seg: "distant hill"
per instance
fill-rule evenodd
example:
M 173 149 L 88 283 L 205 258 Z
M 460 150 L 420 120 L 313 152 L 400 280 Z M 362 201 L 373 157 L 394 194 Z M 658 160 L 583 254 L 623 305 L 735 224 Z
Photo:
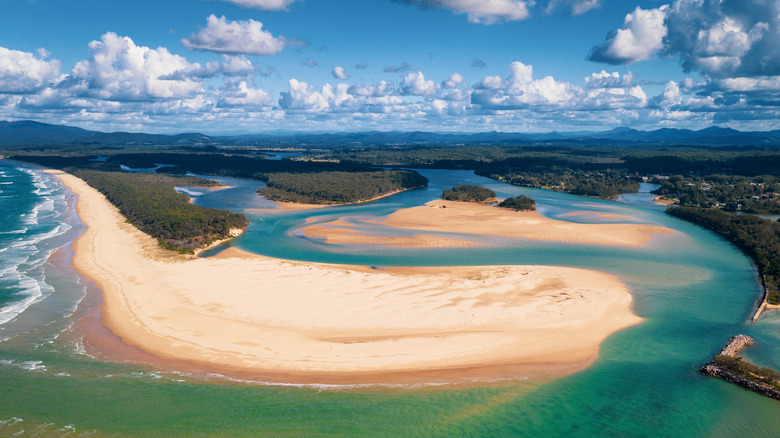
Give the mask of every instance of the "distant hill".
M 314 147 L 350 147 L 434 145 L 452 146 L 463 145 L 621 145 L 632 146 L 669 145 L 759 147 L 780 146 L 780 130 L 770 131 L 743 132 L 729 128 L 714 127 L 698 130 L 661 128 L 653 131 L 644 131 L 623 127 L 601 132 L 549 133 L 507 133 L 495 132 L 473 133 L 389 132 L 380 131 L 324 134 L 296 133 L 252 134 L 236 136 L 212 136 L 196 133 L 187 133 L 172 135 L 120 132 L 107 133 L 60 125 L 45 124 L 33 121 L 0 122 L 0 147 L 29 146 L 71 146 L 209 146 L 248 145 L 262 147 L 287 146 Z
M 121 132 L 107 133 L 96 131 L 91 131 L 74 127 L 41 123 L 33 121 L 18 121 L 12 122 L 0 121 L 0 146 L 22 146 L 39 145 L 43 146 L 58 145 L 98 145 L 113 146 L 150 145 L 204 145 L 221 143 L 220 139 L 196 133 L 188 133 L 173 135 L 150 134 Z
M 502 133 L 498 132 L 445 134 L 424 132 L 375 132 L 312 134 L 247 135 L 223 137 L 223 139 L 238 143 L 262 145 L 344 146 L 429 145 L 526 145 L 530 144 L 573 145 L 626 145 L 631 146 L 660 145 L 727 146 L 780 146 L 780 130 L 763 132 L 743 132 L 727 128 L 713 127 L 697 131 L 685 129 L 676 129 L 664 128 L 652 131 L 641 131 L 629 128 L 621 127 L 609 131 L 595 132 L 561 133 L 557 132 L 543 133 Z

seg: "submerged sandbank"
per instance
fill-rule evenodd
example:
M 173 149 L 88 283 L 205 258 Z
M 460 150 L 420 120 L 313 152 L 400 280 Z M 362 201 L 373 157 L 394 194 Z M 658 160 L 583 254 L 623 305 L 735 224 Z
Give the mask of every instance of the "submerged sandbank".
M 74 243 L 73 267 L 101 288 L 105 297 L 102 310 L 104 324 L 125 342 L 163 358 L 181 360 L 213 369 L 257 374 L 276 381 L 299 382 L 324 381 L 342 383 L 381 382 L 432 373 L 457 379 L 491 369 L 494 377 L 513 377 L 534 371 L 569 372 L 587 365 L 597 354 L 599 344 L 611 333 L 641 320 L 630 312 L 631 296 L 625 286 L 608 274 L 580 269 L 542 266 L 399 268 L 377 271 L 364 267 L 352 268 L 284 261 L 262 257 L 185 258 L 162 251 L 153 239 L 132 227 L 104 197 L 77 177 L 61 172 L 51 171 L 78 196 L 77 211 L 88 230 Z

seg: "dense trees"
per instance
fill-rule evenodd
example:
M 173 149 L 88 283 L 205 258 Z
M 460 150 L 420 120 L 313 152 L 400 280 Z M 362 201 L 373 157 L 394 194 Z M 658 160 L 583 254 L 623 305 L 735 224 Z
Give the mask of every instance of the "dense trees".
M 265 175 L 267 186 L 257 191 L 260 195 L 275 201 L 317 204 L 340 204 L 361 202 L 386 195 L 394 192 L 426 186 L 428 182 L 426 178 L 415 172 L 403 170 L 381 170 L 362 172 L 343 172 L 337 171 L 313 173 L 272 173 Z
M 190 204 L 188 196 L 176 192 L 173 187 L 188 185 L 210 185 L 208 180 L 190 177 L 172 177 L 163 175 L 97 171 L 89 169 L 67 169 L 74 174 L 83 179 L 106 196 L 109 201 L 116 205 L 128 221 L 144 232 L 158 239 L 162 245 L 174 250 L 189 251 L 208 244 L 216 240 L 230 237 L 230 229 L 245 229 L 248 224 L 247 218 L 242 215 L 211 208 L 205 208 Z
M 515 197 L 510 197 L 498 204 L 498 207 L 506 208 L 511 209 L 518 211 L 522 211 L 535 210 L 535 201 L 531 198 L 523 195 L 519 195 Z
M 567 168 L 555 167 L 548 170 L 532 171 L 526 171 L 500 170 L 496 173 L 477 172 L 494 179 L 516 185 L 554 190 L 578 195 L 605 198 L 614 198 L 623 193 L 637 193 L 642 178 L 635 174 L 628 174 L 615 170 L 596 171 L 586 170 L 574 170 Z
M 268 160 L 245 155 L 237 155 L 194 153 L 190 154 L 174 153 L 127 153 L 112 155 L 106 163 L 89 162 L 89 157 L 17 156 L 20 161 L 29 161 L 60 168 L 70 166 L 109 169 L 118 169 L 118 163 L 134 168 L 153 168 L 160 164 L 173 165 L 158 170 L 165 173 L 180 174 L 189 171 L 203 174 L 249 178 L 266 182 L 268 186 L 260 191 L 261 195 L 276 201 L 322 204 L 356 203 L 402 190 L 427 186 L 427 179 L 416 172 L 407 170 L 380 170 L 363 164 L 330 162 L 283 160 Z
M 485 202 L 496 198 L 496 193 L 489 189 L 481 186 L 465 184 L 456 186 L 450 189 L 445 189 L 442 194 L 441 199 L 450 201 L 471 202 Z

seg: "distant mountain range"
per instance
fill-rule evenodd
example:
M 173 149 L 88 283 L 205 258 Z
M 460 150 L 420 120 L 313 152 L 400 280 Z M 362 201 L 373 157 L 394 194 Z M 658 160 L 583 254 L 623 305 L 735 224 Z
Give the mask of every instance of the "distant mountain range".
M 745 132 L 728 128 L 712 127 L 701 130 L 675 129 L 666 128 L 650 131 L 642 131 L 623 127 L 604 132 L 548 133 L 505 133 L 495 132 L 473 133 L 383 132 L 330 133 L 326 134 L 291 133 L 257 134 L 234 136 L 212 136 L 196 133 L 187 133 L 172 135 L 119 132 L 107 133 L 60 125 L 45 124 L 33 121 L 0 122 L 0 146 L 8 147 L 23 146 L 51 146 L 60 145 L 73 147 L 118 146 L 226 146 L 245 145 L 273 147 L 286 146 L 323 146 L 366 147 L 384 145 L 545 145 L 635 145 L 752 146 L 780 146 L 780 130 Z

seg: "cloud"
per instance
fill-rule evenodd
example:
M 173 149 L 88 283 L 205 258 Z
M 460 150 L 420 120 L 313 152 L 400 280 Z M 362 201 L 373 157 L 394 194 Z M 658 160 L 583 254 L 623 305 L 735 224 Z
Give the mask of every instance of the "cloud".
M 363 70 L 368 68 L 367 64 L 359 63 L 357 64 L 356 64 L 354 68 L 356 69 Z
M 626 64 L 648 59 L 662 50 L 664 46 L 663 40 L 667 33 L 667 28 L 664 22 L 668 8 L 668 4 L 655 9 L 645 10 L 638 7 L 631 13 L 626 16 L 623 27 L 609 34 L 605 43 L 592 49 L 588 59 L 592 61 L 614 64 Z
M 550 14 L 561 7 L 568 6 L 569 12 L 572 16 L 578 16 L 597 8 L 601 7 L 601 0 L 551 0 L 548 4 L 544 14 Z
M 474 58 L 474 59 L 471 64 L 472 67 L 476 68 L 483 69 L 487 67 L 487 65 L 484 61 L 477 58 Z
M 667 110 L 674 106 L 680 105 L 683 101 L 679 84 L 673 81 L 668 81 L 664 90 L 660 95 L 653 98 L 652 103 L 653 105 Z
M 218 98 L 218 105 L 221 107 L 260 108 L 272 107 L 274 104 L 273 96 L 268 92 L 261 89 L 253 89 L 248 87 L 246 81 L 239 81 L 237 84 L 229 83 L 221 88 Z
M 222 0 L 233 3 L 242 7 L 273 11 L 287 11 L 289 5 L 297 0 Z
M 289 91 L 280 93 L 279 105 L 284 109 L 291 110 L 299 110 L 319 112 L 325 112 L 343 106 L 347 106 L 353 98 L 347 91 L 349 87 L 345 84 L 339 84 L 335 88 L 329 84 L 324 85 L 319 92 L 304 82 L 293 78 L 289 80 Z
M 690 1 L 677 0 L 672 5 L 667 15 L 666 23 L 669 31 L 665 53 L 679 56 L 684 72 L 698 70 L 709 75 L 718 77 L 741 76 L 759 76 L 780 75 L 780 4 L 776 1 L 752 0 L 700 0 L 697 4 Z
M 252 74 L 255 72 L 255 68 L 251 61 L 244 56 L 240 56 L 222 55 L 223 61 L 223 74 L 227 76 L 247 76 Z
M 407 73 L 400 86 L 400 95 L 427 96 L 435 94 L 437 90 L 436 84 L 431 80 L 425 80 L 423 73 L 419 71 Z
M 678 56 L 684 72 L 697 71 L 715 77 L 730 77 L 775 76 L 780 75 L 780 20 L 780 2 L 761 0 L 676 0 L 671 4 L 648 10 L 638 8 L 626 17 L 623 27 L 609 34 L 605 43 L 592 49 L 589 60 L 614 64 L 625 64 L 648 59 L 655 55 Z
M 478 88 L 472 95 L 472 103 L 491 109 L 532 107 L 547 108 L 567 106 L 576 96 L 580 90 L 567 82 L 559 82 L 550 76 L 537 80 L 533 79 L 533 67 L 519 62 L 512 62 L 509 67 L 511 72 L 510 76 L 505 79 L 496 76 L 486 77 L 478 84 Z
M 586 87 L 591 88 L 623 88 L 631 86 L 634 77 L 633 73 L 629 72 L 626 74 L 621 76 L 618 72 L 609 73 L 603 70 L 599 73 L 594 73 L 590 76 L 585 78 Z
M 488 25 L 508 21 L 514 21 L 523 20 L 529 17 L 530 13 L 528 7 L 534 3 L 530 0 L 399 0 L 404 3 L 409 4 L 417 4 L 423 8 L 447 9 L 452 11 L 457 14 L 466 14 L 469 23 L 482 24 Z
M 312 68 L 317 67 L 318 65 L 318 63 L 312 59 L 311 58 L 307 58 L 302 64 L 307 67 Z
M 191 97 L 202 91 L 202 84 L 196 75 L 180 75 L 179 72 L 194 72 L 201 68 L 199 64 L 191 64 L 183 57 L 172 54 L 164 47 L 156 49 L 135 45 L 129 37 L 122 37 L 110 32 L 103 35 L 100 41 L 93 41 L 88 45 L 92 56 L 89 60 L 79 61 L 72 70 L 70 76 L 63 81 L 63 86 L 76 95 L 93 97 L 105 100 L 128 101 L 136 101 L 162 99 L 179 99 Z
M 38 57 L 31 53 L 12 50 L 0 47 L 0 93 L 15 94 L 21 94 L 34 93 L 41 90 L 48 85 L 58 80 L 60 76 L 60 62 L 56 60 L 48 61 L 42 59 L 48 56 L 48 52 L 41 49 Z
M 412 68 L 412 67 L 409 63 L 405 62 L 398 66 L 386 66 L 383 71 L 386 73 L 405 73 L 409 72 Z
M 458 73 L 453 73 L 451 76 L 442 82 L 441 87 L 445 89 L 453 89 L 457 87 L 464 82 L 464 77 Z
M 181 43 L 186 47 L 192 50 L 209 51 L 219 53 L 253 55 L 275 55 L 282 51 L 286 44 L 284 39 L 275 37 L 269 32 L 262 29 L 263 23 L 250 19 L 246 21 L 227 21 L 225 16 L 219 17 L 212 14 L 207 19 L 207 26 L 189 37 L 181 39 Z
M 344 68 L 340 66 L 336 66 L 332 71 L 332 74 L 334 78 L 342 80 L 346 80 L 350 77 L 346 73 Z
M 383 97 L 391 95 L 395 92 L 395 84 L 391 81 L 380 81 L 370 86 L 363 84 L 359 84 L 353 85 L 348 88 L 348 93 L 354 96 L 371 97 Z

